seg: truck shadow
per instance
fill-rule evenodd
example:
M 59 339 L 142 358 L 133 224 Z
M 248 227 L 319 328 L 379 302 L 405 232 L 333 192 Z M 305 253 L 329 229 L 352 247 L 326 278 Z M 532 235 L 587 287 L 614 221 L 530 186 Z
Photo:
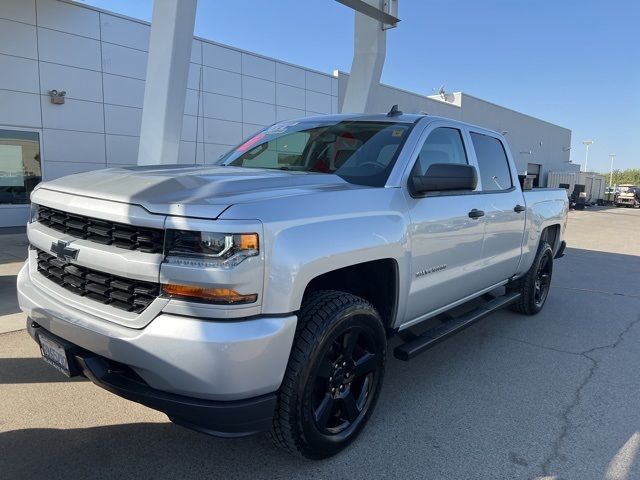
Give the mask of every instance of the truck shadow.
M 76 381 L 89 381 L 83 377 L 77 377 L 70 379 L 66 377 L 46 363 L 39 357 L 29 357 L 27 358 L 0 358 L 0 385 L 17 384 L 27 384 Z
M 17 275 L 0 275 L 0 320 L 3 315 L 8 315 L 21 312 L 20 311 L 16 294 L 16 287 Z

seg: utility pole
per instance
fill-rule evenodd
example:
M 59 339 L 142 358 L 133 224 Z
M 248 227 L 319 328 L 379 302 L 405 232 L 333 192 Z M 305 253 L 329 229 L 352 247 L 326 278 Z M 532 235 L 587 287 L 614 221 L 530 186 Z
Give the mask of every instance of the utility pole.
M 609 154 L 610 162 L 610 182 L 609 186 L 611 190 L 613 183 L 613 165 L 616 155 L 615 153 L 611 153 Z
M 586 147 L 584 170 L 586 172 L 587 172 L 589 148 L 594 142 L 593 140 L 586 140 L 582 142 Z

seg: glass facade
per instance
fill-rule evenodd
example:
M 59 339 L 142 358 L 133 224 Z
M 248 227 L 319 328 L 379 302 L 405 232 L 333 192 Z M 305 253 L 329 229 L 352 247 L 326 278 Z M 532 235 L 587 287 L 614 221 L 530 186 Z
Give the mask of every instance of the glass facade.
M 39 132 L 0 129 L 0 204 L 28 204 L 30 193 L 41 180 L 41 166 Z

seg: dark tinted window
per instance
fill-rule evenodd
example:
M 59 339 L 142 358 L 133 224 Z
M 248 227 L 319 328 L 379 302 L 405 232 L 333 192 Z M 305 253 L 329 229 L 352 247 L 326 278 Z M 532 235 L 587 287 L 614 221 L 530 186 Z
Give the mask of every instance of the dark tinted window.
M 467 164 L 467 158 L 460 131 L 454 128 L 442 127 L 435 129 L 430 133 L 422 147 L 416 162 L 414 173 L 424 175 L 430 165 L 438 163 L 456 163 Z
M 333 120 L 315 121 L 309 120 L 280 122 L 261 131 L 225 155 L 217 164 L 237 167 L 288 170 L 337 175 L 350 183 L 373 186 L 384 186 L 404 142 L 412 128 L 412 124 L 390 122 L 352 121 L 337 121 Z
M 500 140 L 496 138 L 472 132 L 471 136 L 479 167 L 479 174 L 482 184 L 482 191 L 495 191 L 506 190 L 512 187 L 511 175 L 505 150 Z

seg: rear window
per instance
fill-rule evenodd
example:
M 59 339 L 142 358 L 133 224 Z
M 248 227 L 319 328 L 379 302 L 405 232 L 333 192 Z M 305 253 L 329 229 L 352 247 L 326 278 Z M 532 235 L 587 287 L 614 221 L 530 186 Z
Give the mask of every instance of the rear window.
M 472 132 L 471 136 L 479 167 L 479 174 L 482 185 L 482 191 L 500 191 L 507 190 L 513 187 L 509 166 L 505 150 L 502 143 L 499 139 L 490 136 Z

